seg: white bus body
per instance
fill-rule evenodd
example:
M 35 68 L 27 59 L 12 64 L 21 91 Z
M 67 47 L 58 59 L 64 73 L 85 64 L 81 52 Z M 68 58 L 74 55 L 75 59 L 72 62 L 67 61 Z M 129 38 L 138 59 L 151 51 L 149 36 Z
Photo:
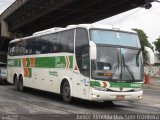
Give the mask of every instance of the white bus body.
M 134 31 L 116 29 L 108 26 L 100 26 L 92 24 L 83 24 L 79 25 L 72 25 L 65 28 L 55 28 L 43 31 L 38 32 L 29 37 L 13 40 L 10 42 L 8 54 L 7 70 L 8 74 L 7 78 L 9 83 L 15 84 L 16 88 L 22 91 L 24 86 L 41 90 L 62 94 L 65 102 L 70 102 L 72 97 L 80 98 L 82 99 L 94 101 L 103 101 L 126 100 L 134 101 L 135 100 L 140 100 L 143 93 L 143 73 L 142 56 L 140 51 L 141 47 L 137 35 Z

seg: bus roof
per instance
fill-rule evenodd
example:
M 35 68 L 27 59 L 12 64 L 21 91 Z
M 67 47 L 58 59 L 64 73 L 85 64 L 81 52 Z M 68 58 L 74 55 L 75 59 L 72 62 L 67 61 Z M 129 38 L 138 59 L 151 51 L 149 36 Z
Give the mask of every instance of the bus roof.
M 56 27 L 48 29 L 41 31 L 39 31 L 32 34 L 34 35 L 22 38 L 15 39 L 9 42 L 11 43 L 27 39 L 34 37 L 45 35 L 58 32 L 67 30 L 76 28 L 80 27 L 85 28 L 89 30 L 90 29 L 103 29 L 117 31 L 126 32 L 130 33 L 137 34 L 136 32 L 130 29 L 121 29 L 117 27 L 106 25 L 90 24 L 80 24 L 76 25 L 68 25 L 68 26 L 64 28 Z

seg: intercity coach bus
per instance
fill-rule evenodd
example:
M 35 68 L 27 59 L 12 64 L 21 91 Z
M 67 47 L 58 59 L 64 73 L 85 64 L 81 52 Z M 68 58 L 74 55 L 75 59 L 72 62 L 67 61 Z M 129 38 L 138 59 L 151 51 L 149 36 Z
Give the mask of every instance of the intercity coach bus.
M 23 38 L 12 40 L 9 44 L 7 66 L 7 70 L 8 74 L 7 78 L 10 83 L 14 84 L 17 90 L 23 91 L 25 87 L 28 87 L 45 91 L 61 94 L 65 102 L 70 102 L 73 97 L 93 101 L 113 101 L 120 100 L 133 101 L 142 99 L 143 89 L 143 60 L 142 56 L 141 47 L 137 33 L 131 30 L 124 30 L 110 26 L 103 26 L 92 24 L 81 24 L 79 25 L 70 25 L 65 28 L 53 28 L 35 33 L 31 36 Z

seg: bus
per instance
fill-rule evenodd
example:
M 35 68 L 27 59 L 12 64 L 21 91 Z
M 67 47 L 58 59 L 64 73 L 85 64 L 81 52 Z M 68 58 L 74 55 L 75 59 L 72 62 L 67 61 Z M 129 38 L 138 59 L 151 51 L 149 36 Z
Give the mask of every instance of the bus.
M 22 91 L 27 87 L 50 92 L 61 94 L 64 101 L 68 103 L 71 102 L 72 98 L 78 98 L 91 101 L 99 101 L 103 102 L 108 101 L 134 101 L 142 99 L 143 89 L 143 76 L 144 72 L 143 61 L 140 42 L 136 32 L 128 30 L 117 28 L 110 26 L 91 24 L 80 24 L 78 25 L 70 25 L 65 28 L 53 28 L 35 33 L 31 36 L 23 38 L 12 40 L 9 44 L 8 54 L 7 61 L 8 82 L 14 84 L 17 90 Z

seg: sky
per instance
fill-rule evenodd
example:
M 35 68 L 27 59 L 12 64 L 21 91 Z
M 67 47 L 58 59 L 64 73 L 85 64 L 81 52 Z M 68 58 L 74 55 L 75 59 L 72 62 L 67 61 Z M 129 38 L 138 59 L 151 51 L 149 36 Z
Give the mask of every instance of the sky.
M 136 8 L 126 12 L 120 14 L 103 20 L 96 22 L 96 24 L 105 24 L 110 25 L 117 26 L 121 28 L 131 28 L 129 29 L 136 28 L 141 29 L 145 32 L 148 37 L 149 42 L 151 43 L 157 39 L 160 35 L 160 3 L 156 2 L 153 2 L 152 4 L 152 8 L 148 9 L 142 8 Z M 11 4 L 16 0 L 0 0 L 0 14 Z
M 0 14 L 13 3 L 15 0 L 0 0 Z
M 153 2 L 152 4 L 152 8 L 148 9 L 142 8 L 136 8 L 126 12 L 120 14 L 103 20 L 96 22 L 96 24 L 103 24 L 112 25 L 117 27 L 130 29 L 135 28 L 141 29 L 145 32 L 148 37 L 149 42 L 152 43 L 159 37 L 160 37 L 160 3 L 156 2 Z

